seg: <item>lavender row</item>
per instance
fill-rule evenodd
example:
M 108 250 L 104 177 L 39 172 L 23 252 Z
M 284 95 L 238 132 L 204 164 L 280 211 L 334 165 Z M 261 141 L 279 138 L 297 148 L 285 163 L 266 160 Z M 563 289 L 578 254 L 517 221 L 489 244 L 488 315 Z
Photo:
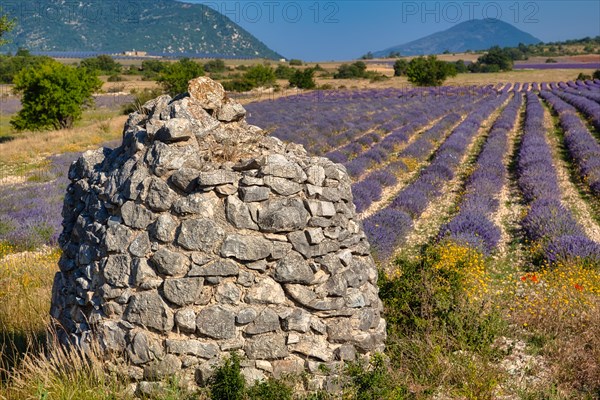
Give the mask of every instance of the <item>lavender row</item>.
M 295 142 L 304 145 L 311 155 L 323 155 L 333 149 L 347 145 L 374 128 L 378 128 L 386 133 L 410 122 L 407 110 L 417 108 L 421 110 L 430 110 L 443 105 L 451 97 L 465 97 L 473 100 L 491 91 L 480 87 L 457 88 L 443 87 L 432 89 L 421 88 L 408 90 L 398 89 L 347 91 L 317 91 L 306 94 L 284 97 L 271 101 L 265 101 L 247 105 L 249 122 L 273 131 L 273 135 L 285 141 Z
M 594 242 L 587 237 L 569 210 L 562 205 L 560 188 L 558 183 L 557 172 L 553 164 L 551 152 L 549 145 L 546 141 L 544 123 L 544 112 L 538 96 L 532 93 L 528 93 L 524 132 L 517 162 L 518 184 L 525 199 L 529 204 L 529 209 L 522 223 L 525 234 L 529 240 L 540 245 L 541 249 L 541 256 L 551 264 L 563 261 L 581 260 L 592 263 L 600 263 L 600 244 Z
M 514 128 L 522 102 L 523 96 L 517 92 L 513 98 L 495 122 L 483 148 L 478 157 L 475 169 L 466 182 L 465 187 L 465 194 L 460 204 L 458 214 L 440 229 L 439 239 L 449 238 L 457 242 L 466 244 L 481 251 L 485 254 L 490 254 L 497 246 L 501 237 L 500 228 L 492 222 L 491 217 L 499 208 L 499 195 L 505 183 L 507 172 L 504 159 L 509 147 L 509 132 Z
M 555 91 L 553 93 L 572 105 L 589 118 L 596 129 L 600 130 L 600 105 L 594 101 L 581 96 L 572 94 L 567 92 Z
M 460 120 L 461 115 L 453 113 L 446 116 L 435 125 L 423 133 L 410 145 L 399 154 L 398 160 L 389 164 L 383 169 L 369 173 L 363 180 L 352 184 L 354 203 L 359 214 L 367 209 L 375 202 L 381 200 L 384 187 L 396 186 L 398 173 L 406 172 L 410 169 L 402 159 L 406 159 L 408 154 L 420 152 L 413 157 L 415 163 L 422 161 L 432 152 L 435 144 L 433 139 L 444 135 L 447 130 L 453 125 Z
M 419 175 L 416 180 L 399 193 L 387 207 L 363 221 L 365 230 L 375 252 L 380 259 L 384 260 L 389 258 L 413 227 L 413 221 L 421 215 L 431 201 L 440 196 L 443 187 L 454 178 L 456 170 L 484 120 L 490 116 L 507 98 L 508 94 L 503 94 L 483 103 L 460 124 L 456 127 L 436 152 L 432 161 Z
M 363 179 L 353 184 L 352 186 L 354 201 L 357 212 L 361 213 L 366 210 L 375 202 L 381 200 L 384 187 L 394 186 L 397 182 L 396 175 L 401 172 L 407 172 L 430 157 L 441 141 L 447 134 L 451 126 L 455 125 L 461 120 L 461 115 L 455 112 L 445 116 L 433 126 L 421 134 L 410 144 L 396 156 L 398 160 L 389 164 L 384 168 L 380 170 L 372 172 Z M 487 100 L 487 96 L 485 96 L 479 101 L 474 103 L 466 104 L 456 110 L 469 113 L 476 109 L 479 105 Z M 394 153 L 390 150 L 387 157 L 382 157 L 382 162 Z M 349 172 L 352 170 L 352 166 L 347 166 Z
M 429 124 L 454 110 L 461 111 L 471 102 L 467 102 L 460 98 L 456 99 L 449 98 L 446 102 L 439 104 L 424 103 L 413 113 L 408 124 L 392 132 L 381 141 L 363 153 L 360 153 L 350 161 L 344 163 L 350 175 L 353 179 L 358 179 L 368 169 L 374 165 L 383 163 L 393 156 L 395 149 L 400 145 L 406 143 L 425 126 Z M 334 154 L 328 153 L 326 156 L 337 162 Z
M 540 96 L 546 100 L 559 115 L 560 123 L 565 135 L 564 141 L 570 155 L 575 162 L 580 173 L 584 180 L 590 187 L 593 193 L 600 197 L 600 146 L 590 132 L 586 125 L 579 116 L 576 109 L 559 98 L 551 92 L 541 92 Z

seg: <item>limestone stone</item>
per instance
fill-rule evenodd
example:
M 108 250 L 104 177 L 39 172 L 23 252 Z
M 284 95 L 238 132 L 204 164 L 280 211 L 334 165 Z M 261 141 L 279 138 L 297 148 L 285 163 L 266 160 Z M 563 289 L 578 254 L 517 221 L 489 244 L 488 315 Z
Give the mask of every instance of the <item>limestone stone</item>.
M 131 202 L 126 202 L 121 208 L 121 216 L 125 224 L 130 227 L 140 229 L 145 229 L 152 223 L 156 216 L 149 210 L 143 207 L 142 205 Z
M 233 257 L 239 260 L 246 261 L 254 261 L 266 258 L 271 254 L 272 248 L 271 242 L 261 237 L 245 235 L 233 234 L 227 236 L 221 248 L 220 253 L 222 257 Z
M 189 268 L 189 258 L 182 254 L 168 250 L 167 248 L 162 248 L 153 255 L 150 261 L 159 273 L 171 276 L 182 276 L 186 274 Z
M 235 337 L 236 330 L 235 327 L 235 314 L 231 311 L 221 306 L 217 305 L 218 306 L 208 306 L 200 311 L 197 316 L 196 324 L 198 332 L 208 337 L 215 339 L 231 339 Z
M 254 335 L 280 330 L 279 315 L 269 308 L 265 308 L 244 330 L 245 334 Z
M 259 281 L 260 282 L 248 290 L 245 296 L 245 302 L 251 304 L 282 304 L 286 301 L 286 297 L 284 291 L 280 285 L 272 279 L 267 276 Z
M 291 283 L 310 284 L 314 279 L 314 274 L 306 259 L 303 256 L 296 252 L 292 251 L 284 258 L 277 262 L 275 269 L 274 279 L 280 283 Z
M 258 230 L 258 226 L 252 219 L 248 206 L 243 202 L 236 196 L 231 195 L 227 198 L 226 211 L 227 220 L 235 227 L 241 229 L 247 229 Z
M 209 359 L 216 357 L 219 351 L 219 347 L 212 343 L 207 343 L 196 340 L 173 340 L 167 339 L 165 342 L 166 348 L 168 353 L 183 355 L 192 355 L 200 357 L 200 358 Z
M 163 126 L 156 132 L 155 139 L 168 143 L 171 143 L 189 140 L 193 135 L 193 128 L 191 123 L 189 120 L 182 118 L 172 118 L 165 122 Z
M 247 187 L 241 187 L 239 190 L 241 200 L 247 203 L 252 202 L 259 202 L 263 201 L 268 200 L 270 196 L 270 192 L 269 188 L 262 186 L 249 186 Z M 265 184 L 261 179 L 260 184 Z
M 104 270 L 104 277 L 108 283 L 116 287 L 128 287 L 130 275 L 131 275 L 130 257 L 126 255 L 110 255 L 107 260 Z
M 207 77 L 200 77 L 190 81 L 188 91 L 191 97 L 198 102 L 201 107 L 205 109 L 214 110 L 220 109 L 225 98 L 225 91 L 220 83 L 214 81 Z
M 197 278 L 187 277 L 188 278 L 165 279 L 163 289 L 165 298 L 169 301 L 179 306 L 183 306 L 195 303 L 201 298 L 202 291 L 204 280 L 203 278 Z
M 208 219 L 203 218 L 201 219 L 191 219 L 183 221 L 179 229 L 179 233 L 177 239 L 177 243 L 187 250 L 198 250 L 209 253 L 213 251 L 215 247 L 219 245 L 224 236 L 224 230 L 213 221 Z
M 173 194 L 167 183 L 163 180 L 159 178 L 153 177 L 149 187 L 148 193 L 146 201 L 150 209 L 154 211 L 164 211 L 169 210 L 171 206 L 173 201 Z
M 247 339 L 244 348 L 247 356 L 251 359 L 273 360 L 285 358 L 289 353 L 283 335 L 274 333 L 265 333 L 267 334 L 256 335 Z
M 196 317 L 195 312 L 191 309 L 181 309 L 175 313 L 174 319 L 177 326 L 181 332 L 190 333 L 194 333 L 196 329 Z
M 172 311 L 157 292 L 148 291 L 146 292 L 140 292 L 133 295 L 125 311 L 124 316 L 125 320 L 135 324 L 162 332 L 167 332 L 171 331 L 174 325 L 174 317 Z
M 151 229 L 152 234 L 154 238 L 162 242 L 172 242 L 175 237 L 175 231 L 177 227 L 177 223 L 174 219 L 170 214 L 161 214 L 157 219 L 153 225 Z
M 239 265 L 235 261 L 226 259 L 224 260 L 218 260 L 202 265 L 193 265 L 188 274 L 188 276 L 219 276 L 223 277 L 230 276 L 234 276 L 238 275 L 239 271 Z
M 304 229 L 307 225 L 309 215 L 300 200 L 277 200 L 268 202 L 259 213 L 258 223 L 262 232 L 289 232 Z
M 182 364 L 180 358 L 175 355 L 171 354 L 167 354 L 162 360 L 158 361 L 146 366 L 144 369 L 144 379 L 153 380 L 160 380 L 167 377 L 174 375 L 181 370 Z

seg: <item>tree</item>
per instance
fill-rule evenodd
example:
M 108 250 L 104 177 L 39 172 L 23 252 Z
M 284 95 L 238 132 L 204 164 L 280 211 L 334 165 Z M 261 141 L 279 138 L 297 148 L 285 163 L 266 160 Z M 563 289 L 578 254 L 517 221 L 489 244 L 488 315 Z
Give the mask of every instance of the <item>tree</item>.
M 314 75 L 315 71 L 311 68 L 303 70 L 296 70 L 293 76 L 289 79 L 289 83 L 291 87 L 296 87 L 300 89 L 313 89 L 317 86 L 314 80 Z
M 302 60 L 298 59 L 292 59 L 289 61 L 289 65 L 292 66 L 302 66 L 303 64 Z
M 405 76 L 407 71 L 408 66 L 409 62 L 403 59 L 398 59 L 394 64 L 393 69 L 394 67 L 394 76 Z
M 276 77 L 274 69 L 270 65 L 257 64 L 247 70 L 243 77 L 243 79 L 251 83 L 253 87 L 268 87 L 273 86 L 276 82 Z
M 91 71 L 93 70 L 98 72 L 100 74 L 107 75 L 111 75 L 121 73 L 122 65 L 114 60 L 113 58 L 107 55 L 99 55 L 99 56 L 82 60 L 80 64 L 81 66 L 86 68 Z
M 162 85 L 166 92 L 172 96 L 174 96 L 178 94 L 187 92 L 189 81 L 200 76 L 204 75 L 203 66 L 187 58 L 182 58 L 182 59 L 166 67 L 160 74 L 158 81 Z
M 159 74 L 167 69 L 168 63 L 157 60 L 144 60 L 141 65 L 142 73 L 144 80 L 149 80 L 156 79 L 159 75 Z
M 489 72 L 508 71 L 512 70 L 513 64 L 513 60 L 511 56 L 511 51 L 502 49 L 498 46 L 494 46 L 488 50 L 488 52 L 477 59 L 477 62 L 470 65 L 470 70 L 473 72 Z
M 600 69 L 596 70 L 595 70 L 592 76 L 593 79 L 600 79 Z
M 10 31 L 14 28 L 15 24 L 15 22 L 13 19 L 9 19 L 8 15 L 4 14 L 3 13 L 0 17 L 0 46 L 1 46 L 7 43 L 7 40 L 3 39 L 2 38 L 5 33 Z M 0 13 L 2 12 L 2 8 L 0 6 Z
M 426 58 L 421 56 L 411 60 L 408 66 L 406 73 L 410 82 L 419 86 L 440 86 L 448 77 L 457 75 L 456 69 L 453 64 L 441 61 L 434 56 L 429 56 Z
M 214 59 L 204 64 L 204 70 L 205 72 L 214 73 L 220 73 L 225 71 L 226 67 L 225 62 L 221 59 Z
M 78 68 L 65 65 L 53 60 L 48 60 L 32 68 L 27 68 L 15 76 L 14 83 L 14 91 L 23 95 L 21 100 L 23 107 L 19 112 L 10 122 L 13 127 L 18 130 L 39 130 L 51 128 L 56 129 L 72 127 L 74 122 L 81 118 L 83 108 L 90 105 L 93 101 L 92 94 L 101 88 L 102 84 L 95 73 L 84 68 Z
M 275 74 L 277 79 L 290 79 L 294 74 L 296 70 L 293 68 L 283 64 L 279 64 L 275 70 Z
M 358 61 L 352 64 L 343 64 L 338 67 L 338 71 L 334 75 L 334 79 L 342 79 L 363 78 L 367 76 L 366 71 L 367 67 L 365 63 L 361 61 Z
M 362 56 L 361 59 L 365 60 L 369 60 L 374 58 L 374 56 L 370 50 L 369 52 Z
M 241 77 L 228 81 L 223 82 L 224 88 L 229 91 L 233 91 L 242 92 L 251 90 L 258 87 L 270 87 L 275 85 L 277 76 L 275 70 L 269 65 L 258 64 L 247 69 L 245 73 Z

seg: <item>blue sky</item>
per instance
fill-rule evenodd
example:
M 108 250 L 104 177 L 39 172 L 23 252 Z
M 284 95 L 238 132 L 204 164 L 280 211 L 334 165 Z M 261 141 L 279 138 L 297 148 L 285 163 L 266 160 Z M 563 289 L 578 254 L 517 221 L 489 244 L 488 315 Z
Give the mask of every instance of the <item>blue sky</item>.
M 510 23 L 546 42 L 600 35 L 600 0 L 570 1 L 481 1 L 471 0 L 447 1 L 315 1 L 260 0 L 256 1 L 204 0 L 182 0 L 187 2 L 205 4 L 223 13 L 254 35 L 274 50 L 289 58 L 298 58 L 309 61 L 345 60 L 354 59 L 369 51 L 376 51 L 414 40 L 472 18 L 498 18 Z

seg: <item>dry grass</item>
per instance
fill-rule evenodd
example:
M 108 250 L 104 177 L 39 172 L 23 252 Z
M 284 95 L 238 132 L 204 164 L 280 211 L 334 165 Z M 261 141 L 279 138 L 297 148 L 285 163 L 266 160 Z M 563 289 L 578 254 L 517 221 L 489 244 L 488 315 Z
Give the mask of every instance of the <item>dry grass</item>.
M 9 168 L 23 164 L 29 164 L 34 160 L 39 160 L 53 154 L 81 151 L 96 147 L 105 142 L 121 138 L 123 126 L 127 118 L 126 116 L 117 116 L 103 120 L 89 121 L 87 125 L 70 129 L 38 132 L 27 132 L 15 134 L 14 139 L 0 144 L 0 166 Z

